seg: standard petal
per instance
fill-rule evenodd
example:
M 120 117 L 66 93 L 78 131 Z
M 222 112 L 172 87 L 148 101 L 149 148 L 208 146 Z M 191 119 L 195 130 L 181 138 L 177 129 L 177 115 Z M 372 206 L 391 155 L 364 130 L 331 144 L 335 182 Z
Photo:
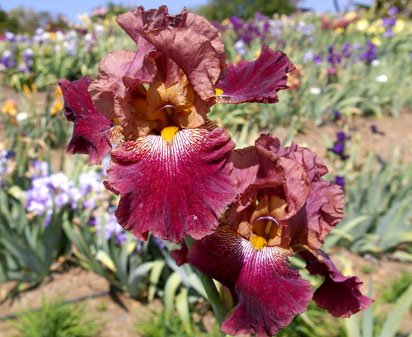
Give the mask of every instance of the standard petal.
M 325 309 L 334 316 L 347 318 L 356 313 L 367 308 L 373 303 L 372 299 L 362 295 L 359 289 L 363 283 L 355 276 L 345 276 L 341 274 L 333 263 L 326 254 L 320 251 L 316 252 L 316 256 L 306 251 L 304 251 L 299 254 L 308 262 L 306 267 L 311 274 L 316 275 L 320 275 L 326 277 L 323 283 L 315 292 L 313 298 L 319 307 Z
M 217 88 L 223 91 L 217 98 L 218 102 L 225 103 L 238 103 L 251 102 L 274 103 L 278 101 L 277 91 L 287 88 L 287 73 L 293 70 L 294 66 L 283 52 L 278 51 L 274 51 L 267 46 L 263 45 L 260 55 L 255 61 L 248 61 L 242 60 L 235 65 L 231 64 L 227 67 L 225 77 L 216 84 Z
M 126 142 L 122 144 L 112 152 L 113 163 L 108 171 L 108 187 L 120 194 L 121 198 L 116 214 L 120 224 L 139 238 L 146 238 L 149 231 L 155 236 L 175 242 L 180 242 L 187 234 L 198 240 L 213 231 L 218 226 L 218 219 L 226 206 L 233 200 L 235 190 L 229 174 L 229 167 L 227 163 L 227 156 L 234 146 L 228 134 L 221 127 L 212 130 L 202 129 L 184 129 L 179 131 L 170 142 L 166 142 L 161 136 L 151 135 L 140 137 L 135 141 Z
M 185 9 L 178 15 L 174 16 L 168 15 L 168 10 L 166 6 L 161 6 L 158 10 L 153 10 L 145 11 L 143 7 L 139 7 L 118 17 L 117 22 L 133 39 L 137 44 L 143 38 L 164 54 L 171 59 L 183 70 L 197 94 L 202 100 L 207 101 L 214 99 L 215 94 L 214 86 L 218 79 L 224 64 L 224 54 L 223 45 L 220 39 L 220 35 L 216 28 L 201 17 L 194 14 L 188 15 Z
M 89 77 L 72 82 L 63 79 L 58 82 L 61 88 L 65 102 L 64 107 L 66 118 L 70 121 L 74 121 L 74 126 L 72 138 L 68 146 L 68 152 L 73 153 L 81 153 L 89 155 L 89 164 L 96 164 L 100 163 L 104 156 L 110 151 L 111 147 L 109 137 L 111 121 L 100 113 L 93 104 L 88 91 L 88 87 L 92 81 Z
M 208 275 L 214 278 L 230 288 L 237 299 L 237 305 L 228 315 L 221 328 L 224 332 L 233 335 L 255 333 L 259 336 L 273 336 L 282 328 L 290 324 L 293 318 L 304 311 L 311 300 L 312 292 L 310 284 L 306 281 L 300 278 L 297 271 L 289 267 L 287 259 L 289 252 L 279 247 L 266 247 L 260 250 L 255 250 L 250 243 L 226 226 L 220 228 L 212 235 L 208 236 L 196 243 L 189 251 L 188 259 L 189 263 Z

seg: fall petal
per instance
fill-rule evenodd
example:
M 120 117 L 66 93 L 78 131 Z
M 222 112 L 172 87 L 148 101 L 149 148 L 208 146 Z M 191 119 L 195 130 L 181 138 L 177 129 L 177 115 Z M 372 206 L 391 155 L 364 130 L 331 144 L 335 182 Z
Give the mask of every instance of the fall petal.
M 330 312 L 333 316 L 346 318 L 356 313 L 369 307 L 373 302 L 373 300 L 361 294 L 360 287 L 363 283 L 355 276 L 345 276 L 341 274 L 333 263 L 326 254 L 320 251 L 316 252 L 316 256 L 311 253 L 304 251 L 299 254 L 308 262 L 306 267 L 311 274 L 316 275 L 320 275 L 326 277 L 323 283 L 315 292 L 313 298 L 318 306 Z
M 223 103 L 238 103 L 251 102 L 274 103 L 278 101 L 277 92 L 287 88 L 287 73 L 293 70 L 294 66 L 283 52 L 278 51 L 274 51 L 267 46 L 263 45 L 260 55 L 255 61 L 248 61 L 242 60 L 235 65 L 231 64 L 228 65 L 224 78 L 217 83 L 216 87 L 222 90 L 222 94 L 218 96 L 217 101 Z
M 271 336 L 275 334 L 282 328 L 290 324 L 293 318 L 305 310 L 311 299 L 312 293 L 310 284 L 299 277 L 298 272 L 288 266 L 288 251 L 278 247 L 266 247 L 260 250 L 255 250 L 249 242 L 238 235 L 228 227 L 218 228 L 215 233 L 195 243 L 189 252 L 188 261 L 198 269 L 229 287 L 237 297 L 237 305 L 228 315 L 221 328 L 224 332 L 233 335 L 255 333 L 259 336 Z
M 112 151 L 113 162 L 108 171 L 108 187 L 120 194 L 120 200 L 116 215 L 120 224 L 139 238 L 146 238 L 149 230 L 154 236 L 176 242 L 180 242 L 187 234 L 198 240 L 213 231 L 218 226 L 218 219 L 226 206 L 231 202 L 234 196 L 234 189 L 229 174 L 229 168 L 226 164 L 228 154 L 234 146 L 229 136 L 223 129 L 218 128 L 211 131 L 206 129 L 186 129 L 178 131 L 171 142 L 166 142 L 161 136 L 151 135 L 140 137 L 135 141 L 125 142 Z
M 100 163 L 104 156 L 110 151 L 111 147 L 109 137 L 111 121 L 100 113 L 94 106 L 87 89 L 92 81 L 90 78 L 82 78 L 82 79 L 72 82 L 63 79 L 59 81 L 59 85 L 62 91 L 65 104 L 64 105 L 65 115 L 68 120 L 74 122 L 74 126 L 72 138 L 68 146 L 68 152 L 73 153 L 81 153 L 89 155 L 89 164 L 96 164 Z

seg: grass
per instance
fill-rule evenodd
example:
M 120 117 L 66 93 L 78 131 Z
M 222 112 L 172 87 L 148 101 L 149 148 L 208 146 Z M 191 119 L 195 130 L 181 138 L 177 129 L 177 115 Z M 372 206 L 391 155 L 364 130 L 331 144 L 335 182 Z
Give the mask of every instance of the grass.
M 60 301 L 43 301 L 42 305 L 39 311 L 29 313 L 25 314 L 16 322 L 15 326 L 18 332 L 15 337 L 95 337 L 99 336 L 100 324 L 94 319 L 89 317 L 86 312 L 85 307 L 81 305 L 69 305 Z
M 405 271 L 403 271 L 400 277 L 397 278 L 392 280 L 388 285 L 382 288 L 382 293 L 381 297 L 384 302 L 389 303 L 395 303 L 398 299 L 406 290 L 412 283 L 412 274 L 409 273 Z
M 136 328 L 140 335 L 144 337 L 194 337 L 192 336 L 201 337 L 221 337 L 222 333 L 220 332 L 219 328 L 215 323 L 212 327 L 210 331 L 206 332 L 204 328 L 198 324 L 197 325 L 193 324 L 193 331 L 190 333 L 186 331 L 181 321 L 178 317 L 174 317 L 171 319 L 166 319 L 164 314 L 159 314 L 153 313 L 148 322 L 142 323 L 137 324 Z

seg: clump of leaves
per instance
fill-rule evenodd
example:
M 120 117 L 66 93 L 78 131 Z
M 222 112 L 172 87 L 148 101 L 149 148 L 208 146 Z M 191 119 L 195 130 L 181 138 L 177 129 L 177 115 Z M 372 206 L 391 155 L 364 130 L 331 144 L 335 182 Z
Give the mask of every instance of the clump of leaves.
M 409 273 L 405 271 L 403 271 L 400 277 L 391 280 L 389 284 L 382 288 L 382 293 L 381 297 L 384 302 L 389 303 L 395 303 L 399 297 L 403 294 L 412 283 L 412 274 Z
M 193 331 L 189 332 L 185 329 L 184 325 L 181 320 L 177 317 L 172 317 L 168 318 L 164 313 L 160 314 L 152 314 L 150 321 L 143 323 L 139 323 L 136 327 L 140 335 L 147 337 L 191 337 L 195 336 L 200 337 L 221 337 L 222 335 L 220 332 L 219 328 L 216 324 L 212 327 L 211 331 L 206 332 L 203 326 L 197 325 L 193 325 L 192 328 Z
M 38 311 L 25 314 L 16 322 L 15 326 L 18 332 L 17 337 L 97 337 L 100 329 L 99 323 L 95 319 L 91 318 L 86 314 L 85 307 L 81 305 L 70 305 L 66 304 L 62 301 L 43 301 L 41 308 Z

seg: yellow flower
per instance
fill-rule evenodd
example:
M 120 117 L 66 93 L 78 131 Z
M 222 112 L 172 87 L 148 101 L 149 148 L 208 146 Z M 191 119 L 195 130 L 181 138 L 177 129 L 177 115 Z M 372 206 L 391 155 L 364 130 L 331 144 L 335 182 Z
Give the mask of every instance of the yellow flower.
M 335 30 L 335 34 L 338 35 L 342 34 L 345 30 L 342 28 L 338 28 Z
M 16 116 L 17 114 L 17 106 L 15 102 L 16 101 L 10 100 L 6 100 L 1 110 L 2 112 L 3 113 L 9 116 Z
M 396 23 L 393 29 L 394 33 L 397 34 L 403 31 L 405 27 L 405 21 L 401 19 L 398 19 L 396 22 Z
M 344 15 L 344 19 L 349 20 L 353 20 L 357 17 L 357 13 L 353 11 L 349 12 L 348 12 Z
M 26 84 L 24 84 L 23 87 L 23 91 L 26 96 L 30 96 L 34 93 L 33 92 L 37 91 L 36 85 L 34 84 L 33 84 L 30 86 L 29 86 Z
M 380 46 L 382 44 L 381 40 L 377 37 L 375 37 L 371 39 L 372 43 L 373 43 L 377 46 Z
M 49 32 L 49 38 L 51 41 L 55 41 L 56 39 L 56 33 L 54 32 Z
M 55 91 L 55 96 L 56 98 L 61 97 L 62 97 L 62 92 L 60 87 L 58 86 L 56 86 Z
M 53 107 L 52 105 L 50 112 L 51 116 L 53 116 L 58 112 L 62 110 L 64 105 L 63 106 L 63 102 L 61 100 L 57 100 L 53 103 Z
M 369 22 L 365 19 L 362 19 L 356 22 L 356 27 L 359 31 L 364 32 L 368 30 L 369 26 Z

